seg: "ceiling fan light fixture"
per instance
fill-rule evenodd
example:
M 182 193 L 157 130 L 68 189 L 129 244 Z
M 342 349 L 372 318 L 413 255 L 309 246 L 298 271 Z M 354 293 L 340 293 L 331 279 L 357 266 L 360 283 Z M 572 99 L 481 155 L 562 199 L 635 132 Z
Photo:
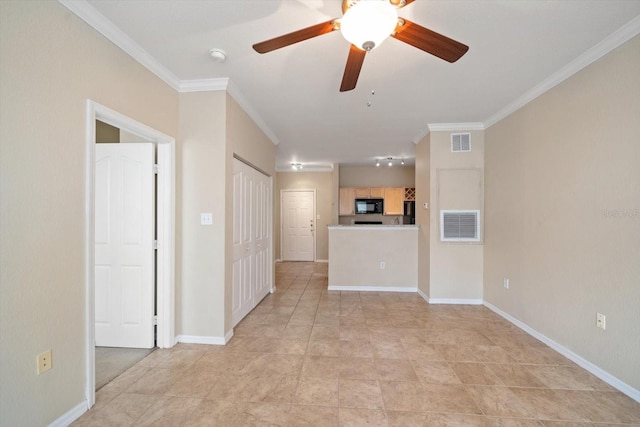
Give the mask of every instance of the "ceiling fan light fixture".
M 366 51 L 369 51 L 377 47 L 387 38 L 392 34 L 398 22 L 398 16 L 396 8 L 387 0 L 360 0 L 347 10 L 341 20 L 340 26 L 340 30 L 344 38 L 355 46 Z

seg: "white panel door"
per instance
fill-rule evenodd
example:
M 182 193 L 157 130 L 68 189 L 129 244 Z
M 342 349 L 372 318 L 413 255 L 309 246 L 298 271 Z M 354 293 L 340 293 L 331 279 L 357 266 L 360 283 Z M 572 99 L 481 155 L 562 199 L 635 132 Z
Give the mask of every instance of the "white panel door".
M 232 301 L 232 321 L 233 327 L 243 318 L 267 295 L 271 288 L 271 268 L 272 260 L 271 243 L 272 194 L 270 178 L 234 158 L 233 171 L 233 234 Z
M 254 250 L 255 242 L 252 230 L 254 222 L 251 216 L 253 205 L 253 180 L 250 174 L 245 171 L 244 164 L 234 159 L 233 180 L 234 189 L 233 198 L 233 260 L 232 299 L 233 303 L 232 310 L 232 322 L 234 326 L 253 309 L 253 277 L 255 273 L 253 268 L 254 260 Z
M 258 304 L 270 291 L 271 240 L 270 235 L 271 230 L 272 206 L 271 179 L 255 171 L 256 179 L 256 191 L 254 215 L 256 225 L 254 230 L 255 248 L 255 271 L 254 294 L 254 306 Z
M 154 347 L 154 262 L 155 208 L 154 147 L 152 143 L 116 144 L 96 144 L 95 171 L 95 346 L 149 348 Z
M 282 192 L 282 259 L 288 261 L 314 261 L 315 254 L 314 223 L 315 210 L 314 201 L 314 191 L 286 190 Z

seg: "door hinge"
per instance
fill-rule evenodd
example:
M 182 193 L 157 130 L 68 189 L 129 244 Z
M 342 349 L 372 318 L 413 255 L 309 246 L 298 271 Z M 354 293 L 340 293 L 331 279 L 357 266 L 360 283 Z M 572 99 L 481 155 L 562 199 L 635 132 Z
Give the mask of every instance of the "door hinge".
M 158 241 L 156 240 L 154 240 L 152 246 L 153 249 L 156 250 L 158 249 Z
M 153 317 L 153 325 L 158 325 L 158 317 L 159 316 L 155 315 Z
M 154 164 L 153 167 L 153 172 L 154 174 L 158 174 L 159 172 L 159 166 L 158 164 Z

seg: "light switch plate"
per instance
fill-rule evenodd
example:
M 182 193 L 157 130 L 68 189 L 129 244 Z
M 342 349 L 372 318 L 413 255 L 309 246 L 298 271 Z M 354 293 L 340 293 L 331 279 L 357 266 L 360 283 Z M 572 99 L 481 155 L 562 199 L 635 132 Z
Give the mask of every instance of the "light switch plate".
M 201 213 L 200 221 L 201 225 L 211 225 L 213 224 L 213 220 L 212 213 Z

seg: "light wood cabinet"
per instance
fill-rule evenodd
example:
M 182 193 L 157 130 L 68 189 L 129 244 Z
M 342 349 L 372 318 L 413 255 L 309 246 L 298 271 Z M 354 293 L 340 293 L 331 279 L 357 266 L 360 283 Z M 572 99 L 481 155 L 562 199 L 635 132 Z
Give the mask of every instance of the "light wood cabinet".
M 340 187 L 339 190 L 339 215 L 355 215 L 355 189 L 351 187 Z
M 384 215 L 404 215 L 404 188 L 384 188 Z
M 368 188 L 356 188 L 354 189 L 355 193 L 355 198 L 370 198 L 370 188 L 366 187 Z
M 373 198 L 384 198 L 384 188 L 380 187 L 376 187 L 378 188 L 370 188 L 370 197 Z

